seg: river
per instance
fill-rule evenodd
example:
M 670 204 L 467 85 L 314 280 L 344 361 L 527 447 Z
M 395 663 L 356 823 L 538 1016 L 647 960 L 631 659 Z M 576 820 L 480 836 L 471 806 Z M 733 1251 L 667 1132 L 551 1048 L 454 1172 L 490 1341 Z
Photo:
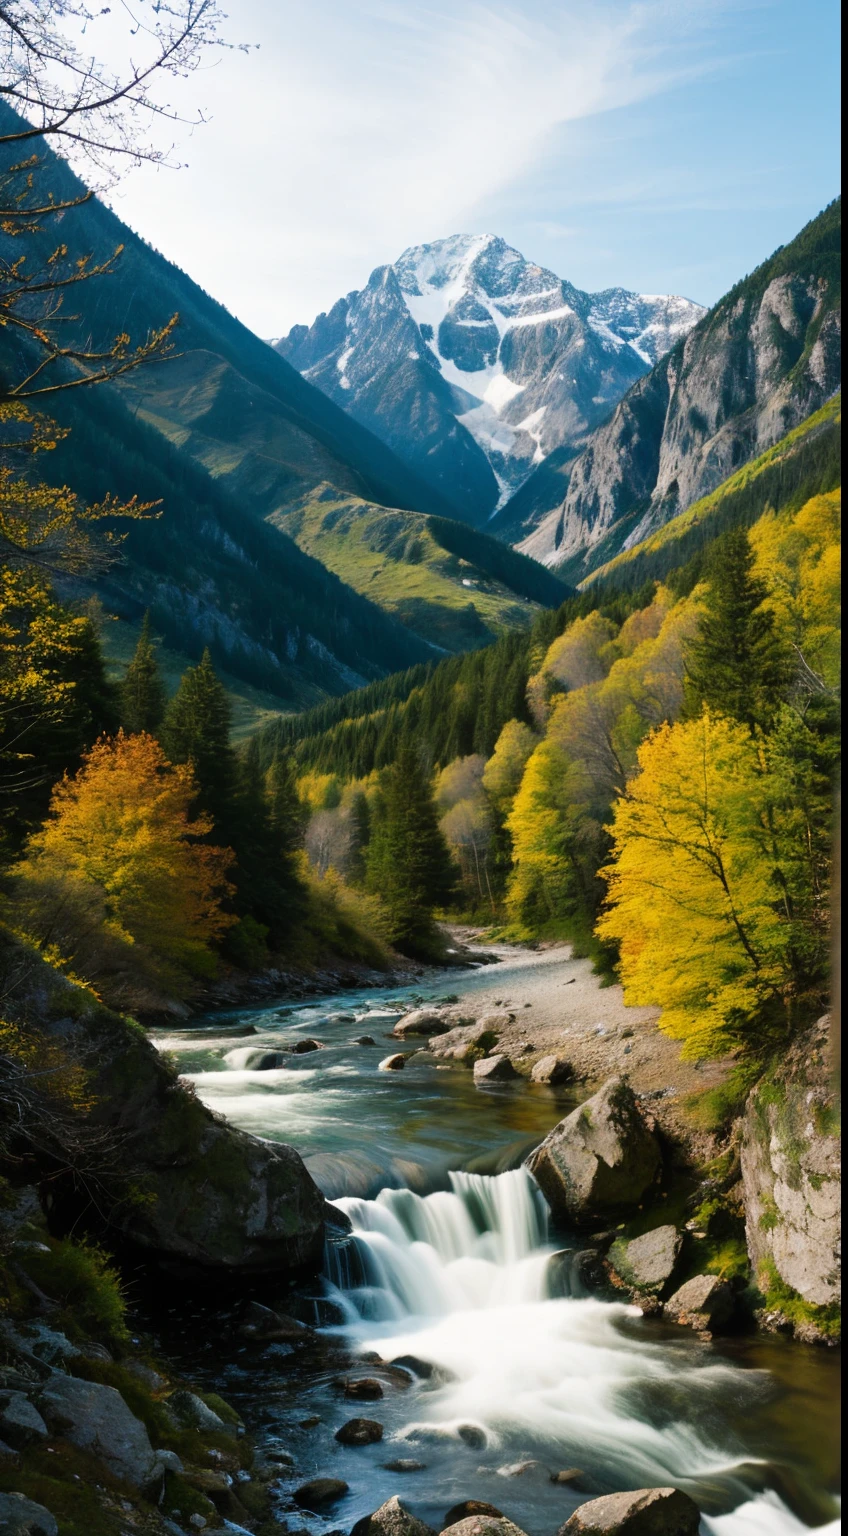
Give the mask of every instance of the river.
M 424 984 L 387 993 L 349 992 L 315 1002 L 237 1011 L 158 1037 L 207 1104 L 254 1134 L 295 1145 L 324 1191 L 351 1218 L 355 1240 L 330 1251 L 314 1304 L 321 1307 L 323 1348 L 303 1360 L 282 1344 L 259 1350 L 238 1340 L 231 1312 L 216 1317 L 176 1298 L 162 1317 L 161 1342 L 244 1410 L 266 1448 L 292 1452 L 297 1470 L 280 1477 L 280 1518 L 292 1520 L 291 1490 L 311 1476 L 342 1477 L 351 1489 L 324 1517 L 295 1513 L 295 1526 L 317 1533 L 349 1527 L 394 1493 L 438 1531 L 447 1508 L 461 1499 L 487 1499 L 532 1536 L 551 1536 L 584 1498 L 620 1489 L 675 1484 L 692 1494 L 704 1512 L 704 1536 L 793 1536 L 812 1527 L 836 1530 L 838 1368 L 834 1353 L 759 1335 L 708 1342 L 587 1291 L 575 1256 L 586 1238 L 549 1230 L 545 1204 L 521 1164 L 529 1149 L 580 1099 L 571 1092 L 520 1083 L 476 1088 L 468 1070 L 413 1058 L 402 1072 L 380 1072 L 394 1016 L 414 1000 L 462 999 L 497 988 L 515 1004 L 540 957 L 512 952 L 496 969 L 438 974 Z M 385 1377 L 379 1402 L 346 1402 L 335 1383 L 351 1360 L 378 1377 L 382 1368 L 361 1355 L 385 1361 L 412 1355 L 431 1372 L 406 1386 Z M 379 1420 L 383 1441 L 357 1449 L 337 1444 L 334 1432 L 354 1414 Z M 315 1037 L 322 1046 L 269 1066 L 269 1053 Z M 561 953 L 544 963 L 555 986 L 570 961 Z M 553 1485 L 551 1472 L 580 1468 L 578 1484 Z

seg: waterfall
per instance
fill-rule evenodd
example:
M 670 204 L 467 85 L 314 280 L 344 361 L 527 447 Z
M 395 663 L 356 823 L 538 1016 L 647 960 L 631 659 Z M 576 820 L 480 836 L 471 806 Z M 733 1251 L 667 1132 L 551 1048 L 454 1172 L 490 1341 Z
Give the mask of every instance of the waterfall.
M 334 1297 L 344 1310 L 348 1339 L 385 1360 L 414 1355 L 436 1368 L 428 1390 L 411 1395 L 407 1417 L 395 1426 L 393 1438 L 412 1444 L 474 1442 L 501 1459 L 520 1457 L 530 1445 L 557 1464 L 582 1467 L 601 1489 L 675 1485 L 730 1512 L 705 1525 L 716 1536 L 757 1536 L 766 1529 L 782 1536 L 806 1529 L 764 1485 L 765 1467 L 727 1422 L 727 1403 L 743 1403 L 743 1420 L 770 1392 L 767 1373 L 726 1364 L 685 1331 L 670 1339 L 639 1323 L 639 1307 L 587 1296 L 565 1260 L 551 1285 L 553 1249 L 548 1237 L 546 1207 L 530 1174 L 521 1169 L 496 1176 L 451 1173 L 449 1190 L 422 1197 L 407 1189 L 385 1189 L 373 1200 L 346 1197 L 335 1202 L 353 1224 L 349 1241 L 329 1250 L 325 1273 Z

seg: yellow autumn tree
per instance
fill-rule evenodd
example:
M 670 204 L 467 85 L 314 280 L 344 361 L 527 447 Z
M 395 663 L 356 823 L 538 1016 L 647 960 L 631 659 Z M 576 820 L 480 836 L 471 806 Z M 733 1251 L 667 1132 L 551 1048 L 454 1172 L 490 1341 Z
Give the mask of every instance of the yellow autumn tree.
M 752 528 L 749 539 L 755 556 L 754 574 L 767 588 L 766 606 L 774 612 L 779 626 L 795 652 L 802 684 L 833 689 L 838 685 L 840 673 L 841 607 L 841 490 L 814 496 L 798 510 L 769 511 Z
M 626 1002 L 661 1006 L 660 1028 L 684 1042 L 684 1055 L 698 1058 L 736 1048 L 759 1054 L 787 1034 L 821 963 L 822 943 L 809 943 L 809 882 L 795 808 L 784 793 L 781 764 L 770 761 L 769 744 L 753 739 L 746 726 L 705 711 L 697 720 L 659 727 L 638 749 L 638 773 L 613 809 L 613 858 L 603 873 L 608 885 L 607 908 L 596 927 L 600 937 L 620 945 L 620 971 Z
M 213 975 L 216 967 L 215 945 L 235 919 L 221 905 L 232 889 L 225 876 L 233 854 L 203 841 L 213 831 L 210 817 L 188 815 L 197 790 L 190 766 L 171 766 L 152 736 L 119 734 L 116 738 L 97 741 L 76 777 L 66 777 L 54 788 L 48 822 L 31 840 L 18 874 L 17 896 L 24 927 L 44 946 L 49 946 L 113 1004 L 142 1006 L 163 991 L 180 999 L 192 994 L 198 979 Z

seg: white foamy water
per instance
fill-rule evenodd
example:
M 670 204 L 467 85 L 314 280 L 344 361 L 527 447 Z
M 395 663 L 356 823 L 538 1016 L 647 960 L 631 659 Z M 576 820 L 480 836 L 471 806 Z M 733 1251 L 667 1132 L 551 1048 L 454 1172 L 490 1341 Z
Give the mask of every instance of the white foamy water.
M 721 1536 L 789 1536 L 806 1529 L 773 1492 L 755 1492 L 749 1478 L 759 1463 L 726 1425 L 725 1403 L 754 1411 L 769 1390 L 767 1373 L 741 1370 L 720 1360 L 686 1333 L 677 1344 L 639 1325 L 639 1308 L 596 1300 L 584 1294 L 568 1253 L 553 1259 L 543 1201 L 529 1173 L 522 1169 L 495 1177 L 453 1173 L 450 1190 L 420 1198 L 408 1190 L 385 1190 L 374 1200 L 345 1198 L 335 1202 L 350 1217 L 354 1232 L 353 1253 L 329 1258 L 329 1276 L 349 1318 L 348 1330 L 364 1350 L 376 1350 L 384 1360 L 412 1354 L 440 1369 L 442 1384 L 411 1396 L 409 1418 L 396 1426 L 392 1438 L 408 1446 L 458 1444 L 476 1434 L 482 1459 L 497 1472 L 527 1445 L 552 1466 L 578 1465 L 609 1489 L 675 1485 L 730 1512 L 703 1520 L 703 1530 Z

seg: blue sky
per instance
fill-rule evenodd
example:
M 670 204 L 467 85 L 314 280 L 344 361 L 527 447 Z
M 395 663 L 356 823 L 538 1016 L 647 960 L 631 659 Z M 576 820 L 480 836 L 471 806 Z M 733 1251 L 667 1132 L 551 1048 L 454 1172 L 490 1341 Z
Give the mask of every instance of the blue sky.
M 407 246 L 459 231 L 499 233 L 526 255 L 588 290 L 619 284 L 648 292 L 678 292 L 708 304 L 800 228 L 838 191 L 838 8 L 834 0 L 644 0 L 487 0 L 230 0 L 230 36 L 260 45 L 257 51 L 227 53 L 185 87 L 187 103 L 207 106 L 212 120 L 179 146 L 186 167 L 179 171 L 141 169 L 124 181 L 111 201 L 123 217 L 263 336 L 279 335 L 297 321 L 307 322 Z

